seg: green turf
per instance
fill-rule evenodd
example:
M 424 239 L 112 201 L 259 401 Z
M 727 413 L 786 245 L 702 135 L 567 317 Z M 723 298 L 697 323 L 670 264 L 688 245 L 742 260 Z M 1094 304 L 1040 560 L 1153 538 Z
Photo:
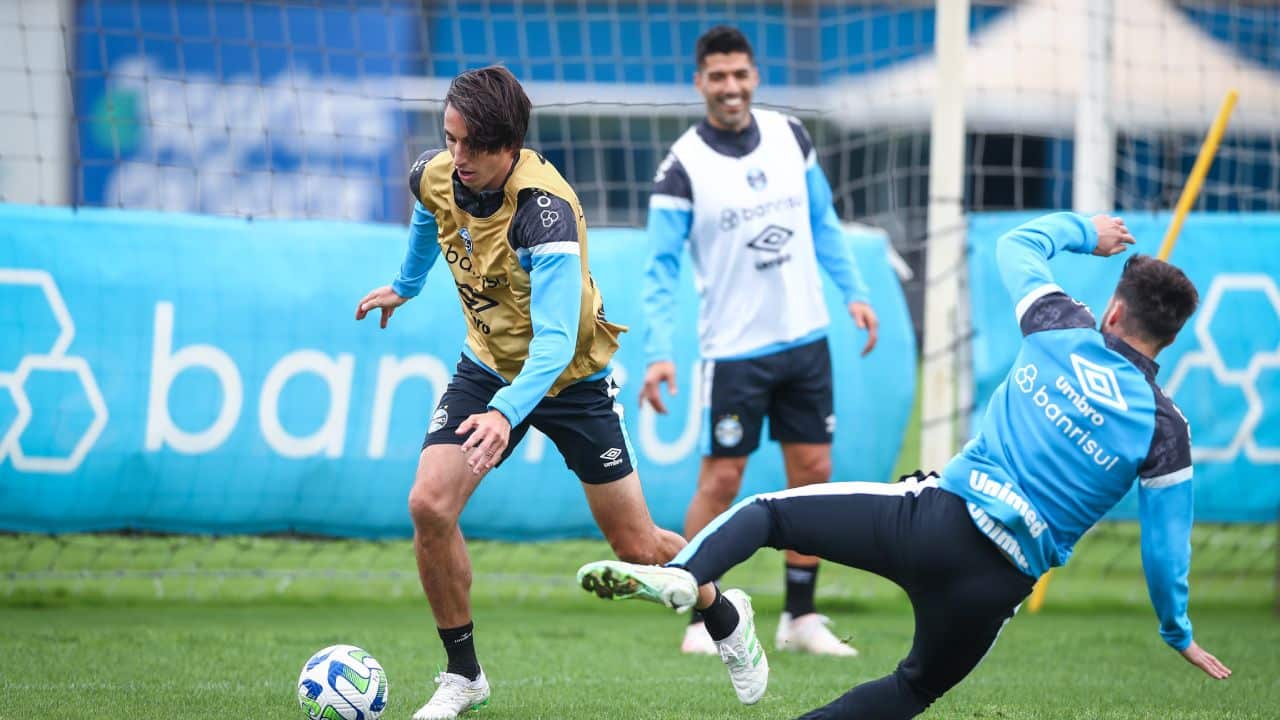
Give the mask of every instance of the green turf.
M 57 539 L 0 536 L 0 652 L 9 670 L 0 676 L 0 718 L 302 718 L 293 697 L 299 666 L 317 648 L 340 642 L 362 645 L 383 663 L 392 684 L 387 719 L 405 720 L 425 698 L 430 678 L 443 659 L 428 610 L 418 594 L 407 542 L 345 543 L 268 539 L 125 538 L 87 536 Z M 477 646 L 495 688 L 493 700 L 476 718 L 788 718 L 827 701 L 857 683 L 889 672 L 907 648 L 913 623 L 900 591 L 882 580 L 845 568 L 823 567 L 819 603 L 863 651 L 857 660 L 833 660 L 770 654 L 774 669 L 769 694 L 757 707 L 743 708 L 736 702 L 718 659 L 682 657 L 676 650 L 683 619 L 648 603 L 605 603 L 575 588 L 571 577 L 579 563 L 608 555 L 599 541 L 531 544 L 474 543 Z M 1270 718 L 1280 706 L 1280 624 L 1273 614 L 1270 562 L 1257 566 L 1258 553 L 1275 552 L 1274 528 L 1198 529 L 1197 546 L 1221 558 L 1192 579 L 1198 639 L 1237 672 L 1228 682 L 1211 682 L 1160 642 L 1136 561 L 1136 528 L 1110 525 L 1081 543 L 1081 564 L 1062 571 L 1044 613 L 1015 618 L 982 668 L 928 713 L 939 718 Z M 761 630 L 769 646 L 780 605 L 780 559 L 766 550 L 727 577 L 756 594 Z M 1227 560 L 1257 555 L 1235 568 Z
M 11 668 L 0 681 L 0 718 L 215 718 L 300 719 L 293 696 L 297 671 L 314 649 L 345 641 L 370 649 L 389 672 L 391 693 L 386 718 L 405 718 L 425 699 L 428 680 L 442 659 L 429 618 L 422 604 L 337 602 L 314 606 L 279 604 L 192 604 L 0 609 L 0 643 Z M 489 602 L 481 594 L 476 610 L 478 648 L 494 686 L 494 699 L 482 718 L 788 718 L 830 699 L 852 684 L 889 672 L 910 641 L 911 616 L 885 607 L 859 612 L 842 608 L 833 613 L 841 631 L 851 632 L 864 655 L 856 660 L 828 660 L 771 653 L 773 675 L 769 693 L 758 708 L 739 707 L 717 658 L 684 658 L 675 651 L 681 622 L 656 606 L 607 604 L 587 596 L 551 602 Z M 992 718 L 1272 718 L 1280 704 L 1280 625 L 1263 611 L 1212 612 L 1199 616 L 1201 641 L 1237 671 L 1228 682 L 1211 682 L 1158 643 L 1151 618 L 1135 613 L 1048 614 L 1015 619 L 978 673 L 935 706 L 935 717 Z M 772 633 L 778 606 L 776 598 L 760 599 L 761 632 Z

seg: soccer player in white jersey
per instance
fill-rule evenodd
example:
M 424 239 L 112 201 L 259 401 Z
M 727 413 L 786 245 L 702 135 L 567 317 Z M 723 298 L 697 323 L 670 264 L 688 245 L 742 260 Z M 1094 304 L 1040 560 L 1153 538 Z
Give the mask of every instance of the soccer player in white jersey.
M 853 321 L 868 333 L 864 355 L 876 344 L 878 321 L 832 205 L 832 193 L 808 134 L 796 118 L 750 107 L 759 78 L 750 43 L 738 29 L 718 25 L 697 40 L 695 85 L 706 100 L 707 117 L 676 140 L 657 172 L 648 215 L 648 234 L 653 253 L 644 280 L 647 370 L 641 397 L 660 413 L 667 411 L 660 387 L 678 392 L 672 348 L 673 298 L 684 244 L 689 243 L 701 299 L 699 326 L 704 420 L 701 466 L 696 493 L 687 511 L 684 532 L 690 538 L 731 505 L 739 492 L 748 456 L 758 447 L 764 419 L 769 418 L 771 437 L 781 443 L 788 488 L 827 482 L 831 474 L 831 445 L 835 424 L 831 363 L 826 335 L 828 320 L 818 269 L 820 265 L 837 284 Z M 775 637 L 778 649 L 851 657 L 858 652 L 827 629 L 828 619 L 816 612 L 813 599 L 819 559 L 787 551 L 785 608 Z M 682 643 L 683 652 L 715 654 L 715 644 L 696 612 Z

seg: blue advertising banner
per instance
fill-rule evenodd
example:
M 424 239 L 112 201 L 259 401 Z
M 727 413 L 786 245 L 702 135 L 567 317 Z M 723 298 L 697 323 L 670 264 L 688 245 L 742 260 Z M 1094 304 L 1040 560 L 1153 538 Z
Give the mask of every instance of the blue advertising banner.
M 1187 417 L 1192 433 L 1197 519 L 1213 521 L 1274 522 L 1280 507 L 1280 317 L 1280 214 L 1191 214 L 1169 260 L 1184 270 L 1200 291 L 1201 305 L 1175 342 L 1158 356 L 1160 384 Z M 978 413 L 1009 370 L 1021 337 L 1014 319 L 1014 305 L 1000 281 L 993 254 L 997 237 L 1039 213 L 994 213 L 971 216 L 969 232 L 971 303 L 974 332 L 973 359 Z M 1058 284 L 1101 316 L 1122 270 L 1126 255 L 1111 259 L 1067 254 L 1054 259 L 1050 265 Z M 1156 255 L 1170 220 L 1168 214 L 1126 214 L 1122 216 L 1138 241 L 1136 251 Z M 1118 518 L 1137 518 L 1136 494 L 1131 492 L 1112 514 Z
M 453 283 L 436 267 L 423 294 L 396 312 L 387 329 L 353 319 L 356 302 L 370 289 L 391 281 L 403 257 L 407 233 L 404 227 L 307 221 L 249 221 L 163 213 L 0 206 L 0 530 L 51 532 L 121 529 L 211 533 L 291 531 L 346 536 L 403 536 L 411 532 L 405 505 L 424 431 L 460 354 L 464 325 Z M 667 417 L 638 411 L 636 401 L 643 368 L 638 274 L 648 251 L 640 230 L 596 230 L 591 233 L 590 263 L 613 320 L 632 326 L 613 365 L 647 498 L 659 523 L 679 529 L 696 481 L 701 416 L 697 383 L 696 296 L 687 262 L 680 292 L 676 342 L 680 389 Z M 850 236 L 882 321 L 880 345 L 867 359 L 858 356 L 864 339 L 830 290 L 831 334 L 837 398 L 836 479 L 889 480 L 912 403 L 915 367 L 914 342 L 904 299 L 879 235 Z M 470 536 L 527 539 L 598 534 L 578 484 L 546 437 L 532 431 L 510 459 L 483 482 L 461 518 Z M 784 485 L 779 451 L 767 443 L 749 464 L 744 493 L 778 489 Z

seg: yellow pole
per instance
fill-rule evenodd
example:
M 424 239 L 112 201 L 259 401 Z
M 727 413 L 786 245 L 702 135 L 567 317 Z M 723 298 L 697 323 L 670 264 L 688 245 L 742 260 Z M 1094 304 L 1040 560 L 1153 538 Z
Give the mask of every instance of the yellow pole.
M 1184 220 L 1196 201 L 1205 177 L 1212 164 L 1229 119 L 1238 98 L 1238 92 L 1234 89 L 1229 89 L 1209 130 L 1176 206 L 1172 222 L 1165 236 L 1157 257 L 1162 260 L 1167 260 L 1180 233 Z
M 1229 89 L 1207 134 L 1176 206 L 1173 218 L 1157 256 L 1161 260 L 1168 260 L 1187 215 L 1197 199 L 1205 177 L 1211 166 L 1230 117 L 1238 98 L 1238 92 L 1234 89 Z M 1028 601 L 1028 611 L 1035 614 L 1042 608 L 1053 573 L 1052 568 L 1037 581 Z
M 1052 568 L 1039 578 L 1035 585 L 1028 601 L 1028 611 L 1032 613 L 1037 613 L 1043 605 L 1051 579 L 1053 572 Z

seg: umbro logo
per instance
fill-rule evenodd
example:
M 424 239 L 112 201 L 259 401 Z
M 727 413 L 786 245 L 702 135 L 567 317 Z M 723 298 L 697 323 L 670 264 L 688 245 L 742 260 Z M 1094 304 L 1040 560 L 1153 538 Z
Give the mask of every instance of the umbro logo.
M 467 285 L 456 283 L 457 288 L 462 301 L 468 310 L 474 313 L 479 313 L 497 306 L 497 301 L 476 291 Z
M 611 448 L 600 454 L 600 458 L 606 461 L 602 466 L 606 468 L 615 467 L 623 462 L 625 453 L 621 448 Z
M 748 247 L 758 251 L 777 253 L 786 245 L 794 234 L 792 230 L 771 224 L 765 228 L 748 243 Z
M 1113 369 L 1090 361 L 1078 354 L 1072 353 L 1070 356 L 1071 362 L 1082 391 L 1088 399 L 1123 412 L 1128 410 L 1127 402 L 1120 390 L 1118 379 Z

